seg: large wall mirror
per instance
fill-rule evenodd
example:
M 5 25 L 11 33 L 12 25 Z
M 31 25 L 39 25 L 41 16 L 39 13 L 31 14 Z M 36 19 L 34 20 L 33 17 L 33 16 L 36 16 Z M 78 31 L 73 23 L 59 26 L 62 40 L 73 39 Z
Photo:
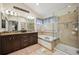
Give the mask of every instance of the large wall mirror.
M 16 21 L 8 21 L 8 30 L 11 31 L 18 31 L 18 22 Z
M 34 31 L 34 19 L 28 19 L 27 25 L 28 31 L 31 31 L 29 32 Z

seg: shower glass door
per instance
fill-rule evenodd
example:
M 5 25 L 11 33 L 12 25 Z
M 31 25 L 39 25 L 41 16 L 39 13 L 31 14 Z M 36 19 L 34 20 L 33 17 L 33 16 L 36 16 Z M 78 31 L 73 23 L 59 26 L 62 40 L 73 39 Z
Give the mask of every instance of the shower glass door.
M 62 43 L 59 48 L 60 50 L 68 54 L 73 54 L 71 55 L 76 54 L 77 54 L 77 51 L 79 47 L 78 33 L 78 20 L 77 16 L 78 16 L 76 11 L 75 11 L 71 13 L 69 13 L 67 14 L 62 16 L 59 21 L 59 30 L 60 42 Z

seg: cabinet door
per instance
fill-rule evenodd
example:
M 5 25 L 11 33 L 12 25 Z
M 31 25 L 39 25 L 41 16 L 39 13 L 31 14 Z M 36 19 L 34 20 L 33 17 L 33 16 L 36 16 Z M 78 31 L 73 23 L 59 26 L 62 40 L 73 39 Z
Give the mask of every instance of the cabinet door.
M 27 34 L 23 34 L 21 37 L 21 43 L 22 47 L 26 47 L 29 46 L 29 38 Z
M 3 36 L 2 39 L 2 54 L 5 54 L 10 52 L 13 51 L 12 39 L 11 36 Z
M 12 35 L 8 36 L 3 36 L 2 39 L 2 54 L 4 54 L 15 51 L 16 50 L 20 49 L 20 42 L 19 35 Z
M 13 49 L 13 50 L 17 50 L 20 49 L 21 43 L 19 42 L 21 42 L 20 38 L 21 39 L 19 35 L 13 35 L 12 37 L 13 41 L 12 39 L 13 43 L 12 41 Z
M 34 33 L 30 34 L 30 36 L 29 41 L 30 45 L 36 44 L 38 39 L 37 34 L 38 33 Z

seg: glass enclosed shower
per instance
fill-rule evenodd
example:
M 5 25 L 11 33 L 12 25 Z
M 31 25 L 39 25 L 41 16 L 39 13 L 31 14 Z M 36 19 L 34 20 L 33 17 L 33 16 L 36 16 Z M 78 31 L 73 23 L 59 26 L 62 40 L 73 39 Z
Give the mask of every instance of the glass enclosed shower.
M 53 37 L 52 38 L 52 39 L 57 38 L 60 40 L 57 45 L 56 48 L 68 54 L 78 54 L 79 53 L 78 48 L 79 50 L 79 17 L 78 12 L 79 14 L 78 9 L 77 7 L 75 10 L 74 8 L 74 10 L 69 12 L 66 14 L 59 17 L 55 16 L 50 17 L 45 19 L 41 19 L 40 21 L 40 19 L 37 21 L 38 25 L 37 23 L 38 27 L 37 25 L 38 31 L 40 33 L 42 34 L 39 34 L 44 36 L 39 36 L 44 39 L 45 39 L 44 42 L 47 38 L 49 41 L 49 36 Z
M 62 44 L 59 48 L 60 50 L 69 54 L 78 54 L 79 50 L 78 52 L 79 46 L 79 27 L 78 14 L 78 9 L 75 10 L 71 13 L 69 13 L 61 17 L 60 16 L 59 27 L 59 33 L 60 41 L 63 45 Z

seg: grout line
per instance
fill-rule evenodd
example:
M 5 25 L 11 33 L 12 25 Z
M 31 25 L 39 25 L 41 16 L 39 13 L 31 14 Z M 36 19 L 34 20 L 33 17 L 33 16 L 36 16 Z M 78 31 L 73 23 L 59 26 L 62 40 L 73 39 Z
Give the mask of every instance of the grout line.
M 54 49 L 62 52 L 68 55 L 71 55 L 63 51 L 56 48 Z

